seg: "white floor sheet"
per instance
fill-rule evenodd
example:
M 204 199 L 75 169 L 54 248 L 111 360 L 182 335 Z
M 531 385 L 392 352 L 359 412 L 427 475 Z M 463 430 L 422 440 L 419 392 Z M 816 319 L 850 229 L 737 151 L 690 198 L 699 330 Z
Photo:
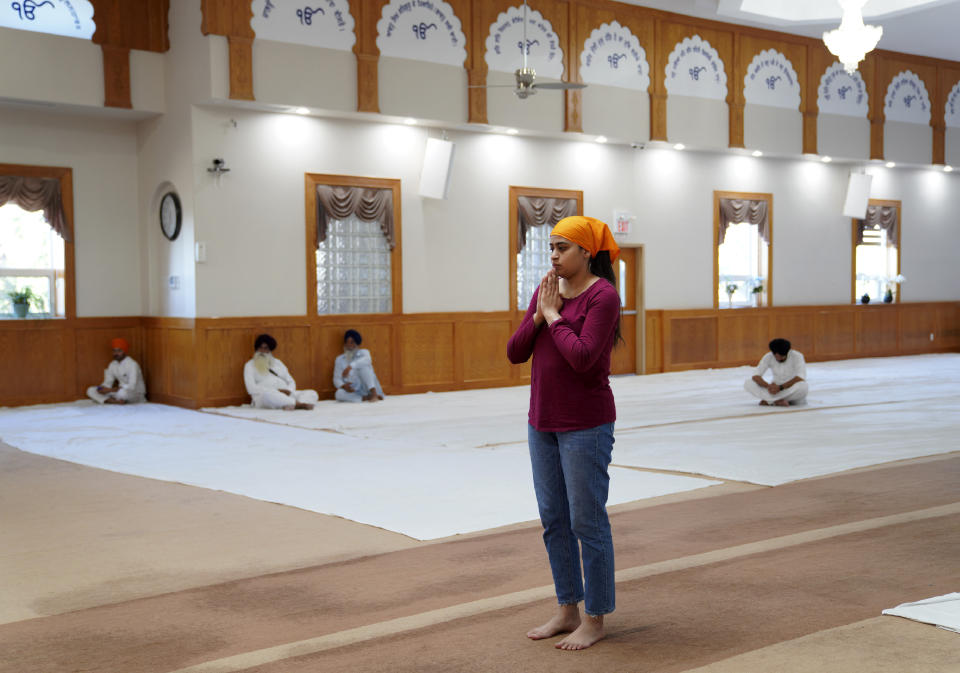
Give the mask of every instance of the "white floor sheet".
M 338 516 L 392 530 L 419 539 L 431 539 L 536 519 L 537 511 L 526 445 L 481 449 L 455 449 L 431 444 L 414 435 L 371 440 L 331 433 L 223 417 L 157 404 L 113 406 L 81 402 L 0 410 L 0 440 L 33 453 L 123 473 L 215 489 Z M 644 473 L 622 468 L 611 468 L 611 505 L 703 487 L 718 482 L 680 476 Z
M 246 407 L 209 409 L 207 414 L 154 404 L 121 407 L 96 406 L 86 402 L 0 410 L 0 439 L 23 450 L 109 470 L 215 489 L 335 515 L 428 540 L 537 518 L 525 437 L 529 388 L 521 387 L 397 396 L 372 404 L 321 403 L 312 411 L 259 410 Z M 788 409 L 760 407 L 741 387 L 751 367 L 612 378 L 618 411 L 614 465 L 683 472 L 692 476 L 645 473 L 617 467 L 611 469 L 611 505 L 715 484 L 694 475 L 772 485 L 857 467 L 960 450 L 960 353 L 808 364 L 809 403 Z
M 882 614 L 902 617 L 924 623 L 935 625 L 943 629 L 960 633 L 960 593 L 955 592 L 944 595 L 899 605 L 895 608 L 883 610 Z

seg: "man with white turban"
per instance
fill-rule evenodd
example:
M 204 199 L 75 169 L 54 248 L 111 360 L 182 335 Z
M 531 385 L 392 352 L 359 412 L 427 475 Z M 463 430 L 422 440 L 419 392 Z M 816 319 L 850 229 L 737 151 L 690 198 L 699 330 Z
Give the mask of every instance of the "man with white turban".
M 313 390 L 297 390 L 295 381 L 282 361 L 274 357 L 272 353 L 277 346 L 276 340 L 268 334 L 261 334 L 255 339 L 255 355 L 244 365 L 244 380 L 246 388 L 252 399 L 253 406 L 257 408 L 290 410 L 297 409 L 311 410 L 318 399 L 318 394 Z
M 335 399 L 342 402 L 372 402 L 385 399 L 383 390 L 374 371 L 370 351 L 359 347 L 362 342 L 362 337 L 356 330 L 350 329 L 345 332 L 344 341 L 344 352 L 336 357 L 334 368 L 333 381 L 336 388 Z
M 122 338 L 116 338 L 111 341 L 111 347 L 113 351 L 113 358 L 105 371 L 103 383 L 98 386 L 92 386 L 87 389 L 87 396 L 100 404 L 118 404 L 137 403 L 145 401 L 146 388 L 140 367 L 128 354 L 129 348 L 128 342 Z

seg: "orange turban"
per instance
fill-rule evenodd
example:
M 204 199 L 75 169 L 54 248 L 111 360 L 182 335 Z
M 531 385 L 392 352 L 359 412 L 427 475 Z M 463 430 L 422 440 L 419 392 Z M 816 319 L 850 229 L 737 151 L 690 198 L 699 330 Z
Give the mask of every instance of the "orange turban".
M 579 215 L 562 218 L 554 227 L 550 234 L 562 237 L 576 244 L 590 252 L 591 257 L 595 257 L 599 251 L 606 250 L 610 253 L 611 263 L 619 257 L 619 248 L 608 226 L 603 222 L 594 218 Z
M 127 341 L 123 338 L 115 338 L 111 340 L 111 348 L 116 349 L 122 349 L 125 353 L 129 352 L 129 345 Z

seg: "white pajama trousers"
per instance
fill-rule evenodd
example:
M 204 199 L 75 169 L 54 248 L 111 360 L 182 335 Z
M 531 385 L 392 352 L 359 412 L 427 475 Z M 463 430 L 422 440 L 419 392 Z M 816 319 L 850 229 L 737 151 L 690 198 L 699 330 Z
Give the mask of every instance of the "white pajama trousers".
M 805 400 L 808 392 L 808 385 L 806 381 L 801 381 L 789 387 L 782 390 L 775 394 L 771 394 L 765 386 L 760 386 L 749 377 L 745 382 L 744 387 L 746 391 L 755 397 L 771 404 L 780 400 L 785 400 L 792 404 L 797 404 Z
M 343 402 L 362 402 L 365 396 L 372 390 L 378 390 L 379 384 L 372 365 L 360 365 L 352 367 L 345 381 L 350 383 L 355 392 L 348 392 L 342 388 L 338 388 L 335 393 L 335 400 Z
M 122 390 L 112 393 L 101 393 L 97 390 L 98 386 L 90 386 L 86 391 L 89 398 L 100 404 L 104 404 L 108 398 L 114 398 L 122 400 L 128 403 L 139 403 L 145 401 L 145 395 Z
M 319 398 L 317 392 L 313 390 L 303 390 L 293 391 L 293 395 L 288 395 L 283 393 L 278 390 L 272 390 L 252 397 L 253 405 L 256 408 L 269 409 L 280 409 L 298 404 L 316 404 Z

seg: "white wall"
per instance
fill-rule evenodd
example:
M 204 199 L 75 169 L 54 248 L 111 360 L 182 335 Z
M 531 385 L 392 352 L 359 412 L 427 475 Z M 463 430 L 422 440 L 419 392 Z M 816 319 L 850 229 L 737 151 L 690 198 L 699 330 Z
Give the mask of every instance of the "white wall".
M 137 215 L 138 202 L 137 167 L 137 138 L 135 122 L 101 117 L 82 117 L 44 109 L 39 110 L 0 108 L 0 155 L 3 163 L 71 167 L 73 177 L 74 227 L 77 315 L 82 317 L 142 315 L 140 260 L 140 230 Z
M 16 99 L 93 106 L 102 106 L 104 101 L 103 57 L 101 47 L 87 40 L 5 28 L 0 28 L 0 96 Z

